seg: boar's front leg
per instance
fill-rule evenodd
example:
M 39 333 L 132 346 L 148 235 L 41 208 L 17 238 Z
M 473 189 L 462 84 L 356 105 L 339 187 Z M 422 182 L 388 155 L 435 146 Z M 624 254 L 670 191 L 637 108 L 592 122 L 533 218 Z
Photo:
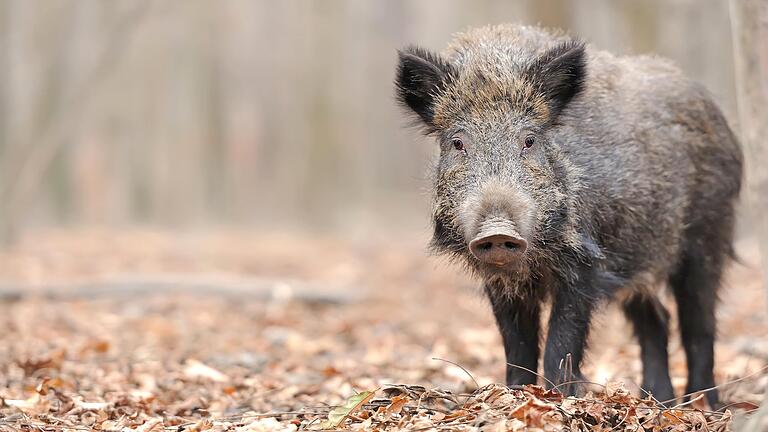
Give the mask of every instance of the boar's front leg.
M 549 322 L 549 330 L 546 348 L 544 352 L 544 375 L 550 381 L 556 384 L 562 393 L 570 395 L 580 393 L 584 386 L 576 381 L 584 381 L 581 371 L 581 362 L 583 358 L 592 314 L 597 306 L 625 283 L 624 279 L 611 272 L 602 269 L 595 263 L 583 264 L 581 268 L 575 269 L 562 279 L 555 292 Z
M 567 277 L 562 278 L 555 291 L 551 311 L 544 358 L 544 373 L 546 378 L 555 384 L 562 393 L 569 395 L 581 393 L 584 388 L 583 378 L 580 368 L 591 322 L 592 315 L 597 306 L 606 300 L 619 288 L 626 284 L 626 279 L 601 267 L 598 262 L 586 262 L 568 272 Z M 587 245 L 595 243 L 592 241 L 585 241 Z M 598 258 L 598 254 L 593 254 Z
M 580 368 L 587 339 L 591 317 L 599 299 L 590 295 L 591 287 L 567 287 L 557 292 L 552 305 L 544 358 L 544 374 L 547 379 L 558 386 L 558 390 L 567 395 L 573 395 L 581 392 L 583 385 L 575 381 L 584 381 Z
M 535 384 L 537 379 L 536 373 L 538 366 L 539 349 L 540 303 L 534 299 L 528 299 L 524 297 L 513 297 L 504 293 L 503 289 L 499 290 L 486 286 L 485 290 L 490 300 L 495 317 L 503 340 L 506 362 L 506 385 L 511 386 L 530 384 Z

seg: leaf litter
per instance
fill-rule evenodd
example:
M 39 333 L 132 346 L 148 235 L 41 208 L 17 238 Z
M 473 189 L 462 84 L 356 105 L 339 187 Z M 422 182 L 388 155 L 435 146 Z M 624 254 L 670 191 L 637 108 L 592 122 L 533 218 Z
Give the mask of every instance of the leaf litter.
M 553 430 L 640 431 L 731 430 L 733 417 L 757 410 L 768 382 L 765 305 L 756 271 L 748 266 L 734 268 L 724 291 L 717 348 L 717 383 L 740 380 L 720 388 L 726 411 L 710 412 L 701 398 L 663 410 L 636 388 L 641 370 L 631 331 L 616 311 L 607 310 L 595 330 L 584 373 L 597 382 L 583 398 L 568 397 L 535 385 L 511 389 L 496 383 L 504 376 L 503 352 L 490 312 L 468 276 L 427 256 L 418 242 L 408 245 L 383 238 L 375 249 L 350 241 L 318 237 L 309 246 L 320 253 L 310 261 L 281 249 L 292 237 L 219 233 L 181 237 L 158 233 L 51 232 L 31 237 L 0 256 L 0 274 L 5 292 L 20 291 L 0 303 L 0 430 L 214 431 L 378 430 L 481 431 Z M 199 292 L 187 281 L 197 278 L 230 281 L 233 276 L 259 290 L 267 279 L 275 282 L 279 295 L 254 296 L 248 291 Z M 129 274 L 126 293 L 67 296 L 67 289 L 85 282 L 95 291 Z M 679 344 L 672 337 L 670 367 L 677 395 L 685 386 L 685 361 Z M 185 276 L 174 290 L 150 289 L 137 294 L 129 288 L 162 273 L 166 285 L 182 272 Z M 324 292 L 307 293 L 293 287 L 297 280 Z

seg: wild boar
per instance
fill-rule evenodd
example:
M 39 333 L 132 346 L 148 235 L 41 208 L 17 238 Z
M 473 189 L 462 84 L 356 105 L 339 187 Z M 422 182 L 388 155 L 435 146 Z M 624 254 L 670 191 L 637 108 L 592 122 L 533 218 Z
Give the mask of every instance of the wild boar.
M 688 79 L 669 61 L 649 56 L 621 57 L 602 51 L 561 33 L 530 26 L 504 25 L 473 29 L 457 35 L 444 53 L 438 54 L 413 46 L 400 51 L 395 85 L 397 97 L 441 147 L 434 174 L 433 250 L 455 257 L 482 280 L 503 340 L 507 364 L 507 385 L 535 384 L 540 352 L 541 307 L 551 305 L 543 357 L 543 375 L 567 394 L 580 393 L 581 366 L 592 317 L 599 306 L 611 300 L 620 301 L 639 341 L 643 365 L 642 387 L 661 402 L 675 398 L 668 371 L 668 312 L 659 299 L 656 287 L 669 286 L 676 300 L 688 368 L 687 393 L 710 389 L 714 384 L 715 306 L 723 270 L 733 254 L 734 207 L 742 180 L 742 152 L 720 109 L 704 88 Z M 717 404 L 717 390 L 707 391 L 709 404 Z

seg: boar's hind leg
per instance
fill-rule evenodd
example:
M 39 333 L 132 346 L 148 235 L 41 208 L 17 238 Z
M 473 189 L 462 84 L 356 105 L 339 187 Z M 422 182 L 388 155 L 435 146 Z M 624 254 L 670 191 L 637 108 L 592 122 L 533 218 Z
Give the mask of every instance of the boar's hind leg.
M 486 287 L 486 291 L 491 302 L 492 308 L 503 340 L 506 362 L 506 384 L 510 386 L 536 383 L 536 375 L 528 371 L 537 372 L 539 351 L 539 321 L 540 305 L 536 299 L 513 298 Z
M 626 301 L 623 306 L 626 315 L 633 325 L 634 331 L 641 347 L 641 354 L 643 371 L 642 388 L 651 394 L 658 402 L 672 401 L 674 394 L 669 375 L 667 346 L 668 342 L 668 327 L 669 313 L 656 297 L 642 294 L 635 294 Z
M 687 251 L 677 270 L 670 278 L 670 284 L 676 298 L 682 341 L 686 355 L 688 374 L 686 395 L 714 387 L 714 353 L 716 292 L 720 282 L 724 252 L 711 250 L 709 255 L 705 243 L 693 251 Z M 713 389 L 707 392 L 706 397 L 711 407 L 716 407 L 718 398 L 717 390 Z

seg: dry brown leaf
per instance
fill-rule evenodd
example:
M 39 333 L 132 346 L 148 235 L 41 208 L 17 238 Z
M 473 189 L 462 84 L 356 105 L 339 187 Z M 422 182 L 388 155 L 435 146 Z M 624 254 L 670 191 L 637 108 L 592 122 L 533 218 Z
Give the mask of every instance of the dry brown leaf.
M 30 376 L 36 372 L 43 369 L 51 369 L 56 370 L 60 369 L 62 363 L 66 356 L 66 349 L 60 348 L 36 358 L 32 358 L 16 362 L 24 371 L 25 375 Z
M 164 430 L 163 423 L 162 419 L 158 418 L 150 418 L 145 423 L 138 427 L 133 429 L 136 432 L 158 432 Z
M 24 400 L 4 399 L 3 401 L 5 406 L 13 407 L 29 415 L 38 415 L 46 413 L 49 411 L 50 405 L 49 401 L 39 393 L 36 393 L 29 398 Z
M 410 399 L 405 395 L 399 395 L 392 398 L 391 402 L 385 409 L 385 414 L 388 419 L 395 414 L 400 414 L 401 410 Z
M 443 420 L 447 422 L 448 422 L 461 418 L 468 416 L 470 412 L 464 409 L 459 409 L 453 411 L 445 416 Z
M 107 353 L 110 348 L 110 343 L 107 341 L 99 339 L 92 339 L 85 343 L 80 349 L 80 355 L 84 355 L 91 352 L 101 354 Z
M 752 411 L 760 408 L 761 407 L 757 404 L 751 402 L 745 401 L 741 401 L 743 402 L 739 402 L 728 404 L 728 408 L 735 410 L 739 410 Z
M 677 410 L 662 410 L 662 415 L 670 424 L 675 425 L 680 425 L 684 423 L 682 417 L 683 413 Z
M 628 404 L 633 402 L 630 392 L 626 388 L 624 382 L 610 382 L 606 384 L 605 391 L 605 395 L 607 396 L 607 400 L 618 403 Z
M 297 429 L 296 425 L 292 424 L 282 425 L 276 418 L 271 417 L 257 419 L 246 425 L 238 427 L 234 429 L 237 432 L 271 432 L 275 431 L 280 432 L 289 432 L 296 431 Z
M 202 378 L 217 382 L 227 382 L 230 380 L 228 376 L 221 372 L 199 361 L 192 359 L 190 359 L 185 362 L 184 372 L 187 377 L 194 378 Z
M 534 397 L 530 397 L 527 401 L 510 412 L 510 417 L 523 421 L 528 426 L 540 427 L 545 426 L 544 415 L 556 409 L 554 404 L 544 402 Z
M 328 378 L 342 374 L 339 370 L 332 366 L 328 366 L 323 369 L 323 375 L 327 378 Z
M 536 385 L 526 385 L 524 388 L 526 393 L 530 394 L 536 398 L 542 400 L 554 402 L 559 402 L 563 400 L 563 395 L 559 392 L 553 389 L 548 390 L 540 386 Z
M 194 424 L 185 428 L 185 432 L 202 432 L 207 431 L 213 429 L 213 422 L 209 419 L 202 419 Z

